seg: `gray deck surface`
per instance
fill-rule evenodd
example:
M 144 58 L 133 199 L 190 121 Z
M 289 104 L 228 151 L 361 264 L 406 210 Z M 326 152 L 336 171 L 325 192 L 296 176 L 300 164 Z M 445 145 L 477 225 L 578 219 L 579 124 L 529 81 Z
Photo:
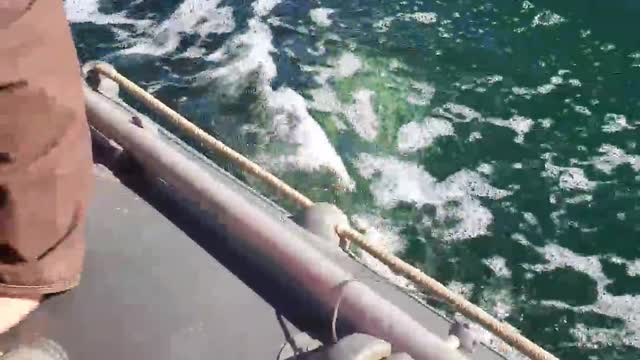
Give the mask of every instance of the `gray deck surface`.
M 103 170 L 97 178 L 97 191 L 88 222 L 89 240 L 84 278 L 79 287 L 65 294 L 51 298 L 21 326 L 11 333 L 16 338 L 25 341 L 37 334 L 53 339 L 63 346 L 71 359 L 254 359 L 275 358 L 285 338 L 274 309 L 205 252 L 179 229 L 157 211 Z M 293 334 L 298 332 L 288 324 Z
M 70 292 L 50 298 L 22 324 L 8 334 L 0 336 L 0 351 L 8 345 L 27 342 L 38 335 L 50 338 L 62 345 L 71 359 L 119 360 L 134 359 L 275 359 L 286 338 L 284 327 L 293 335 L 298 333 L 297 327 L 320 338 L 328 334 L 330 319 L 326 313 L 317 312 L 312 299 L 291 292 L 281 280 L 267 278 L 259 269 L 249 268 L 243 254 L 232 246 L 233 241 L 217 231 L 216 226 L 162 186 L 123 177 L 126 186 L 105 167 L 96 166 L 96 197 L 89 212 L 86 268 L 81 285 Z M 288 219 L 290 226 L 312 242 L 316 248 L 441 337 L 445 337 L 449 326 L 447 321 L 339 250 L 313 238 Z M 281 218 L 287 215 L 209 164 L 202 168 L 220 181 L 229 182 L 258 205 L 270 208 L 273 215 Z M 483 347 L 472 358 L 481 360 L 501 359 L 494 353 Z M 204 164 L 203 159 L 192 152 L 190 156 Z M 349 333 L 348 325 L 338 331 Z

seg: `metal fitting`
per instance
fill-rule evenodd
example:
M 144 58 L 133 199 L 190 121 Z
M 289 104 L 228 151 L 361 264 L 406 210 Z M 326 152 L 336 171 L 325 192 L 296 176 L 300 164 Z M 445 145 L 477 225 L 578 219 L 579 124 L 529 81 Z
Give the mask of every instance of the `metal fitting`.
M 473 328 L 473 324 L 467 320 L 459 319 L 455 319 L 454 323 L 451 326 L 449 332 L 449 338 L 448 342 L 463 351 L 467 353 L 473 353 L 476 349 L 480 342 L 477 336 L 476 332 Z
M 0 354 L 0 359 L 3 360 L 68 360 L 68 356 L 62 347 L 52 340 L 43 338 L 27 345 L 21 345 L 5 354 Z
M 349 226 L 349 221 L 346 215 L 335 205 L 327 203 L 317 203 L 305 210 L 303 221 L 303 225 L 307 230 L 316 235 L 337 245 L 346 250 L 349 245 L 349 241 L 341 239 L 336 232 L 336 226 Z
M 97 91 L 113 99 L 118 98 L 119 90 L 119 86 L 116 82 L 101 74 L 95 69 L 96 65 L 100 64 L 101 66 L 108 67 L 113 69 L 113 66 L 107 63 L 99 61 L 89 61 L 82 66 L 82 73 L 85 78 L 86 83 L 95 91 Z

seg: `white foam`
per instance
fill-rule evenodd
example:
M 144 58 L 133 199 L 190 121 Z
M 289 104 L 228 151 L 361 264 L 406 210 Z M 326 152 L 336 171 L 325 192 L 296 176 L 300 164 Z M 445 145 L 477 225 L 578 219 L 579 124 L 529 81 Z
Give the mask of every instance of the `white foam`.
M 602 127 L 603 132 L 610 133 L 617 132 L 629 129 L 635 129 L 635 127 L 631 126 L 627 123 L 627 119 L 624 115 L 609 113 L 606 114 L 604 119 L 605 123 Z
M 309 15 L 313 22 L 317 25 L 323 27 L 327 27 L 331 25 L 333 21 L 328 17 L 335 12 L 335 10 L 326 8 L 317 8 L 310 10 Z
M 636 260 L 629 261 L 625 261 L 627 269 L 627 274 L 630 276 L 635 276 L 640 277 L 640 259 L 634 259 Z
M 564 81 L 562 77 L 560 76 L 552 76 L 550 80 L 550 83 L 554 85 L 561 85 Z
M 524 87 L 512 87 L 512 91 L 515 95 L 522 96 L 527 97 L 525 98 L 530 98 L 531 96 L 532 95 L 536 93 L 536 90 Z
M 445 241 L 453 241 L 470 239 L 489 234 L 488 228 L 493 221 L 493 216 L 489 210 L 482 206 L 478 200 L 473 198 L 465 197 L 459 201 L 459 206 L 452 209 L 445 210 L 441 206 L 437 212 L 439 220 L 449 220 L 454 219 L 457 223 L 453 227 L 444 231 L 442 239 Z
M 534 89 L 526 87 L 512 87 L 512 92 L 516 95 L 521 96 L 529 100 L 534 94 L 545 95 L 550 93 L 554 90 L 557 89 L 558 85 L 563 83 L 563 79 L 559 77 L 552 77 L 549 83 L 543 84 L 538 86 Z
M 598 151 L 603 154 L 592 161 L 595 167 L 606 174 L 611 174 L 616 167 L 626 164 L 630 165 L 636 172 L 640 170 L 640 155 L 633 155 L 627 154 L 621 149 L 609 144 L 603 144 Z
M 607 344 L 615 343 L 640 348 L 640 312 L 636 311 L 640 308 L 640 297 L 631 295 L 622 295 L 618 296 L 607 293 L 605 287 L 612 282 L 604 273 L 599 258 L 595 256 L 581 256 L 567 249 L 555 244 L 550 244 L 536 249 L 547 259 L 548 264 L 528 265 L 524 266 L 535 271 L 549 271 L 559 268 L 571 268 L 586 274 L 592 278 L 597 284 L 597 299 L 594 304 L 574 307 L 559 301 L 543 301 L 544 304 L 561 308 L 565 308 L 580 312 L 594 312 L 623 320 L 625 324 L 625 333 L 619 338 L 607 338 Z M 578 331 L 585 330 L 578 327 Z
M 640 348 L 640 312 L 637 310 L 640 309 L 640 296 L 624 295 L 616 296 L 606 293 L 604 293 L 599 296 L 598 302 L 593 306 L 584 307 L 580 310 L 587 311 L 595 311 L 602 314 L 624 320 L 626 333 L 621 341 L 625 345 Z
M 320 88 L 312 89 L 309 93 L 312 97 L 312 101 L 309 102 L 310 107 L 319 111 L 328 112 L 335 114 L 343 114 L 354 130 L 359 136 L 368 141 L 374 141 L 378 135 L 379 131 L 379 124 L 374 107 L 375 92 L 367 89 L 358 89 L 353 93 L 353 104 L 344 104 L 339 101 L 335 92 L 328 83 L 329 79 L 334 78 L 339 79 L 351 77 L 363 67 L 362 61 L 354 54 L 350 52 L 344 52 L 340 56 L 329 61 L 330 67 L 310 68 L 306 70 L 314 70 L 319 72 L 315 79 L 321 84 Z
M 566 190 L 577 190 L 588 191 L 594 188 L 597 183 L 589 180 L 584 173 L 584 169 L 573 167 L 564 167 L 553 165 L 551 161 L 552 154 L 544 154 L 543 158 L 546 158 L 545 169 L 542 175 L 549 177 L 558 178 L 559 187 Z
M 308 171 L 314 171 L 326 169 L 332 172 L 339 179 L 342 189 L 353 190 L 355 186 L 340 157 L 335 150 L 320 125 L 308 113 L 304 97 L 289 88 L 280 88 L 275 91 L 267 89 L 267 112 L 273 116 L 273 126 L 279 140 L 297 145 L 296 155 L 282 155 L 273 159 L 282 166 L 289 166 Z
M 153 23 L 148 20 L 139 20 L 127 18 L 123 12 L 112 14 L 104 14 L 99 11 L 100 0 L 64 0 L 64 6 L 67 20 L 72 23 L 84 23 L 88 22 L 101 25 L 110 24 L 131 24 L 140 27 L 148 26 Z
M 541 126 L 548 129 L 549 128 L 553 125 L 554 121 L 552 119 L 548 118 L 544 118 L 539 120 Z
M 256 93 L 260 99 L 258 105 L 263 105 L 261 111 L 272 119 L 270 132 L 275 140 L 290 144 L 294 147 L 294 152 L 277 156 L 263 154 L 259 156 L 265 165 L 286 170 L 293 168 L 308 171 L 328 170 L 335 175 L 342 189 L 352 190 L 355 186 L 346 169 L 342 160 L 333 147 L 322 128 L 309 114 L 305 99 L 291 88 L 282 87 L 274 91 L 271 87 L 271 81 L 277 74 L 277 68 L 270 54 L 275 51 L 272 42 L 272 35 L 268 26 L 257 17 L 248 20 L 248 30 L 230 39 L 217 51 L 209 56 L 208 59 L 220 63 L 219 67 L 199 74 L 199 80 L 207 82 L 213 80 L 217 81 L 217 88 L 233 96 L 239 96 L 248 85 L 256 86 Z M 263 15 L 272 2 L 254 3 L 254 9 L 257 15 Z
M 309 107 L 318 111 L 336 114 L 343 114 L 349 122 L 354 130 L 359 136 L 368 141 L 374 141 L 378 135 L 379 131 L 379 123 L 374 109 L 373 100 L 375 93 L 366 89 L 360 89 L 353 95 L 354 101 L 352 105 L 345 105 L 338 100 L 337 93 L 326 84 L 319 88 L 313 89 L 309 93 L 313 99 L 309 103 Z
M 360 175 L 367 179 L 371 179 L 370 189 L 378 206 L 382 208 L 393 208 L 401 201 L 413 203 L 419 206 L 425 204 L 442 204 L 446 198 L 444 194 L 438 192 L 436 188 L 436 180 L 418 165 L 410 162 L 406 162 L 389 157 L 385 158 L 363 153 L 356 160 L 355 165 Z
M 503 76 L 499 75 L 495 74 L 497 75 L 491 75 L 481 79 L 481 83 L 482 82 L 489 84 L 492 84 L 503 81 Z
M 550 217 L 556 228 L 560 228 L 561 226 L 561 219 L 562 217 L 566 217 L 566 210 L 562 209 L 554 211 L 550 214 Z M 557 201 L 553 194 L 550 197 L 550 202 L 554 205 Z
M 613 342 L 620 344 L 623 343 L 619 330 L 615 329 L 610 329 L 589 327 L 579 322 L 570 332 L 576 340 L 578 346 L 587 349 L 598 349 L 603 346 L 609 346 Z
M 581 105 L 574 105 L 576 104 L 572 105 L 574 110 L 578 113 L 588 116 L 592 116 L 592 112 L 586 107 Z
M 482 174 L 487 175 L 487 176 L 492 174 L 494 170 L 494 166 L 492 164 L 486 163 L 481 163 L 475 170 Z
M 443 136 L 450 136 L 454 135 L 454 129 L 451 123 L 444 119 L 429 117 L 420 122 L 411 122 L 403 125 L 398 131 L 398 150 L 402 153 L 407 153 L 414 152 L 420 149 L 430 146 L 436 138 Z
M 507 278 L 511 278 L 511 271 L 508 267 L 506 263 L 506 259 L 502 257 L 498 256 L 494 256 L 483 260 L 483 261 L 497 276 Z
M 539 94 L 547 94 L 556 89 L 556 85 L 552 84 L 545 84 L 538 86 L 536 90 Z
M 436 22 L 437 20 L 437 14 L 432 12 L 416 12 L 414 13 L 401 15 L 401 18 L 414 20 L 420 23 L 427 24 L 432 24 Z
M 137 53 L 148 54 L 157 56 L 172 52 L 179 46 L 183 34 L 198 34 L 202 40 L 209 34 L 216 33 L 227 33 L 235 30 L 235 24 L 233 16 L 233 9 L 227 6 L 223 7 L 217 7 L 222 0 L 184 0 L 172 15 L 166 20 L 152 30 L 151 38 L 142 41 L 133 47 L 124 50 L 120 53 L 126 54 Z M 192 55 L 195 50 L 190 50 Z
M 452 103 L 448 103 L 433 110 L 433 114 L 436 115 L 448 118 L 454 121 L 463 122 L 468 122 L 475 119 L 480 119 L 482 118 L 480 113 L 474 110 L 469 107 L 463 105 Z
M 575 189 L 580 190 L 590 190 L 594 187 L 596 183 L 587 179 L 582 169 L 569 167 L 561 169 L 561 174 L 559 178 L 559 186 L 564 189 L 568 189 L 571 190 Z
M 345 78 L 353 76 L 354 74 L 362 68 L 362 61 L 354 54 L 350 52 L 344 52 L 340 57 L 334 60 L 330 61 L 330 64 L 333 65 L 333 70 L 332 75 L 338 78 Z
M 614 44 L 610 43 L 605 43 L 607 44 L 603 44 L 600 48 L 603 52 L 609 52 L 616 49 L 616 46 Z
M 323 112 L 337 113 L 342 111 L 343 105 L 339 100 L 334 90 L 325 84 L 322 87 L 313 89 L 309 91 L 309 95 L 312 97 L 312 101 L 309 102 L 309 105 L 312 109 Z
M 640 67 L 640 50 L 629 55 L 629 58 L 633 59 L 633 64 L 632 62 L 631 67 Z
M 362 61 L 356 55 L 351 52 L 346 51 L 336 58 L 331 58 L 328 62 L 329 66 L 325 67 L 317 66 L 319 67 L 307 66 L 303 66 L 303 70 L 308 71 L 314 71 L 318 74 L 315 77 L 316 81 L 322 85 L 327 85 L 328 80 L 332 78 L 339 79 L 347 78 L 352 76 L 360 70 L 363 66 Z
M 476 79 L 471 82 L 466 83 L 462 83 L 456 82 L 455 85 L 459 87 L 463 90 L 472 90 L 477 92 L 482 93 L 486 92 L 488 88 L 499 82 L 503 81 L 503 76 L 495 74 L 482 77 Z
M 405 243 L 398 234 L 400 230 L 393 226 L 391 221 L 369 214 L 355 214 L 351 219 L 356 227 L 362 229 L 366 230 L 364 234 L 369 242 L 373 245 L 384 249 L 395 254 L 405 249 Z M 384 264 L 368 253 L 363 251 L 360 255 L 360 260 L 368 267 L 389 280 L 396 285 L 409 289 L 415 289 L 415 285 L 410 281 L 399 275 Z
M 510 192 L 492 187 L 481 175 L 469 170 L 462 170 L 439 182 L 417 164 L 388 157 L 379 157 L 364 153 L 355 160 L 355 165 L 362 177 L 370 180 L 370 189 L 376 204 L 382 208 L 392 208 L 403 202 L 413 204 L 418 207 L 427 204 L 436 205 L 436 219 L 424 219 L 426 225 L 433 225 L 433 220 L 442 223 L 452 220 L 456 221 L 455 225 L 446 229 L 433 229 L 442 240 L 449 241 L 468 239 L 489 233 L 488 228 L 493 219 L 490 211 L 483 207 L 476 197 L 484 197 L 492 199 L 498 199 L 510 194 Z
M 474 142 L 477 140 L 482 139 L 482 134 L 479 132 L 475 131 L 470 134 L 467 141 Z
M 494 118 L 488 118 L 486 121 L 497 126 L 507 127 L 518 133 L 514 141 L 518 143 L 523 143 L 525 134 L 528 133 L 534 124 L 534 122 L 532 119 L 521 116 L 516 115 L 511 118 L 507 120 L 498 119 Z
M 523 263 L 524 268 L 539 272 L 546 272 L 561 268 L 570 268 L 588 275 L 598 284 L 599 292 L 604 294 L 604 287 L 611 282 L 603 272 L 599 258 L 596 256 L 582 256 L 575 253 L 570 250 L 555 244 L 549 244 L 542 247 L 536 247 L 536 250 L 542 254 L 548 262 L 545 264 L 527 265 Z
M 391 71 L 395 71 L 400 69 L 407 70 L 409 70 L 408 69 L 407 65 L 406 65 L 396 58 L 392 58 L 390 62 L 389 63 L 389 70 Z
M 221 89 L 230 94 L 237 95 L 244 90 L 250 80 L 257 77 L 258 82 L 257 86 L 262 89 L 270 88 L 270 82 L 277 74 L 276 66 L 271 57 L 271 53 L 276 51 L 272 44 L 272 36 L 269 27 L 258 19 L 254 18 L 248 21 L 248 30 L 244 33 L 234 37 L 215 52 L 207 57 L 207 60 L 219 62 L 222 66 L 202 73 L 198 76 L 201 81 L 207 81 L 216 80 L 221 81 Z
M 543 26 L 545 27 L 560 24 L 566 21 L 563 17 L 548 10 L 546 10 L 537 14 L 534 18 L 532 22 L 532 27 Z
M 394 254 L 404 250 L 406 245 L 403 239 L 398 235 L 399 231 L 398 227 L 393 226 L 392 221 L 381 217 L 369 214 L 356 214 L 351 218 L 356 228 L 367 230 L 367 236 L 372 235 L 376 235 L 369 237 L 373 240 L 376 240 L 376 245 L 382 246 L 387 250 Z M 370 234 L 369 231 L 375 231 L 377 234 Z
M 622 258 L 618 256 L 609 256 L 605 258 L 614 263 L 624 265 L 626 266 L 626 270 L 628 275 L 633 277 L 636 276 L 640 276 L 640 259 L 629 260 Z M 620 213 L 617 215 L 624 214 L 625 213 Z
M 435 89 L 432 85 L 425 83 L 413 81 L 411 83 L 411 87 L 417 91 L 416 93 L 410 93 L 407 98 L 408 103 L 421 106 L 425 106 L 430 104 L 431 100 L 435 94 Z
M 488 309 L 497 319 L 502 320 L 507 318 L 513 310 L 514 305 L 512 297 L 508 289 L 502 288 L 487 287 L 483 290 L 479 306 L 484 309 Z M 492 336 L 486 333 L 484 342 L 493 342 Z
M 535 8 L 535 6 L 530 2 L 526 0 L 522 2 L 522 10 L 525 12 L 531 9 Z
M 259 17 L 264 17 L 270 14 L 274 7 L 279 4 L 282 0 L 256 0 L 252 5 L 253 10 L 255 15 Z
M 581 194 L 565 199 L 566 202 L 570 204 L 574 204 L 585 203 L 591 202 L 593 200 L 593 196 L 590 194 Z M 587 230 L 586 228 L 582 228 L 582 230 Z
M 394 19 L 394 17 L 386 17 L 378 21 L 373 25 L 377 33 L 378 32 L 384 32 L 388 31 Z
M 378 134 L 379 124 L 373 106 L 372 98 L 375 94 L 371 91 L 366 89 L 360 89 L 355 92 L 353 96 L 354 100 L 353 104 L 346 108 L 345 113 L 347 119 L 351 124 L 353 128 L 359 136 L 368 141 L 374 141 Z
M 472 294 L 474 286 L 474 284 L 472 283 L 463 283 L 456 281 L 452 281 L 446 285 L 448 289 L 457 294 L 464 297 L 464 298 L 469 299 Z
M 515 233 L 511 235 L 511 238 L 518 243 L 526 246 L 530 246 L 531 245 L 529 241 L 527 240 L 526 236 L 520 233 Z
M 436 22 L 438 18 L 436 13 L 430 12 L 417 12 L 413 13 L 400 13 L 395 16 L 391 16 L 385 17 L 374 24 L 374 28 L 375 28 L 377 32 L 384 32 L 388 31 L 393 22 L 398 19 L 408 21 L 415 21 L 419 23 L 426 24 L 432 24 Z
M 184 53 L 175 57 L 182 57 L 187 58 L 198 59 L 204 57 L 206 53 L 205 49 L 196 46 L 192 46 L 187 49 Z
M 578 79 L 569 79 L 567 82 L 572 86 L 577 87 L 581 87 L 582 85 L 581 81 Z
M 497 200 L 512 194 L 509 191 L 496 188 L 490 185 L 484 177 L 477 173 L 466 169 L 463 169 L 450 176 L 442 182 L 443 188 L 441 190 L 445 192 L 449 198 L 463 197 L 469 195 Z

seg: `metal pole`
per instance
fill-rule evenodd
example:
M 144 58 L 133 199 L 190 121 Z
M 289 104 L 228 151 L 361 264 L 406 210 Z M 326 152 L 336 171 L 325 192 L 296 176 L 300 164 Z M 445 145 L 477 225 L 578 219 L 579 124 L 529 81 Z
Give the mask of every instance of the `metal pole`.
M 340 294 L 342 296 L 339 314 L 356 327 L 357 331 L 375 336 L 391 343 L 395 352 L 406 352 L 417 360 L 462 360 L 466 358 L 401 310 L 360 282 L 352 281 L 353 277 L 324 256 L 297 233 L 259 207 L 254 206 L 247 199 L 224 184 L 216 181 L 195 163 L 164 143 L 157 135 L 131 124 L 131 114 L 106 97 L 85 86 L 85 94 L 87 113 L 90 123 L 99 131 L 119 144 L 136 158 L 146 170 L 161 178 L 190 200 L 200 204 L 218 220 L 237 241 L 243 242 L 243 249 L 260 258 L 266 259 L 298 287 L 311 294 L 328 309 L 333 309 Z M 349 282 L 340 292 L 341 284 Z

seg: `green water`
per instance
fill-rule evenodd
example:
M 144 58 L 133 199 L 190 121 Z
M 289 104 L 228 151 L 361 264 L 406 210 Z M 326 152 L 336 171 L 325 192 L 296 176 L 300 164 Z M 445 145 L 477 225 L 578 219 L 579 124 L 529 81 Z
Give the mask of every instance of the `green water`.
M 563 359 L 638 359 L 640 355 L 640 97 L 640 39 L 634 26 L 640 15 L 640 1 L 613 1 L 282 1 L 258 17 L 250 1 L 195 1 L 186 15 L 174 17 L 181 2 L 101 1 L 95 12 L 66 1 L 81 59 L 102 58 L 115 64 L 122 73 L 153 91 L 155 95 L 237 149 L 259 161 L 315 200 L 335 202 L 356 220 L 367 224 L 381 244 L 513 325 Z M 304 109 L 322 129 L 297 126 L 308 121 L 293 104 L 302 99 Z M 333 9 L 324 22 L 321 11 L 309 15 L 316 8 Z M 276 92 L 288 87 L 303 97 Z

